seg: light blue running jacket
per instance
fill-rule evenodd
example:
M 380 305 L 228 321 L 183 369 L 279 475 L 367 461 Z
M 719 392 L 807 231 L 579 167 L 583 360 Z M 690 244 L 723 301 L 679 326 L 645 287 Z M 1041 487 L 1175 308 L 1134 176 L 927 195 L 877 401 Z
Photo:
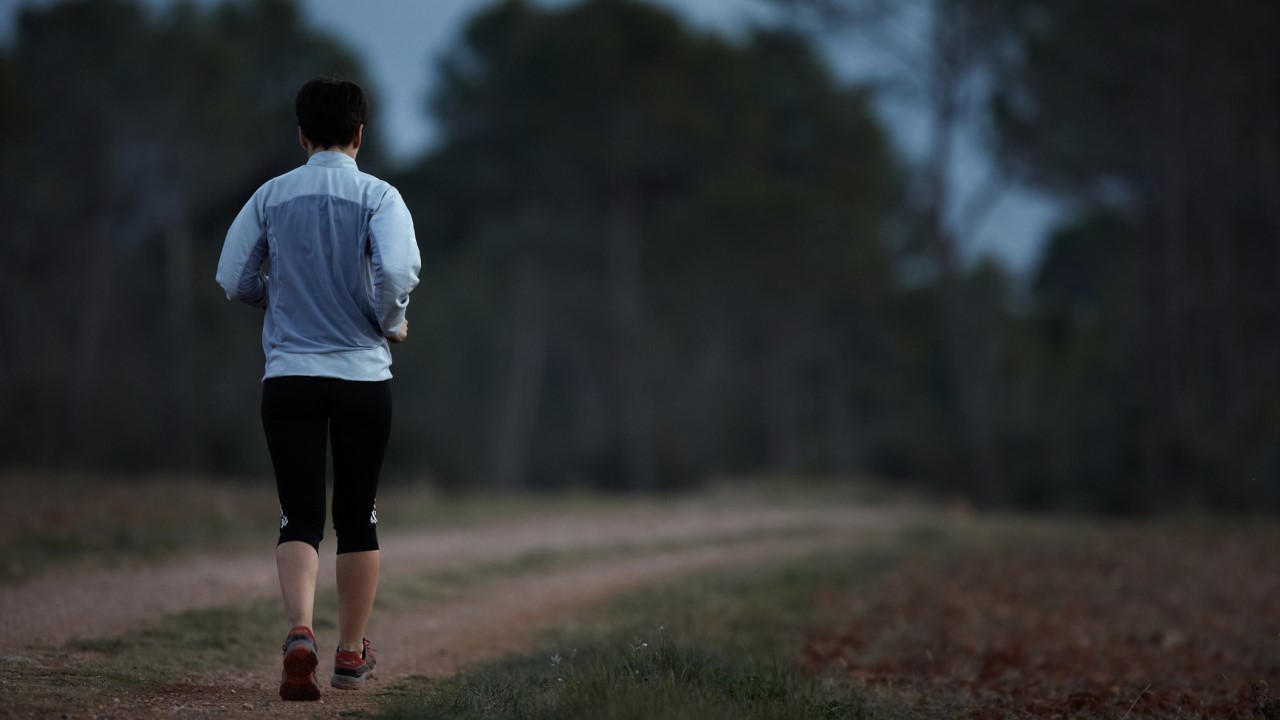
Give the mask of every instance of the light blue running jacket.
M 265 309 L 262 339 L 266 362 L 265 378 L 281 376 L 318 376 L 363 381 L 390 379 L 391 352 L 386 338 L 396 334 L 404 320 L 411 290 L 417 285 L 421 261 L 410 215 L 398 191 L 386 182 L 358 170 L 354 159 L 341 152 L 327 151 L 315 153 L 304 166 L 266 182 L 248 201 L 229 229 L 215 277 L 230 299 Z M 265 259 L 269 259 L 269 276 L 262 270 Z

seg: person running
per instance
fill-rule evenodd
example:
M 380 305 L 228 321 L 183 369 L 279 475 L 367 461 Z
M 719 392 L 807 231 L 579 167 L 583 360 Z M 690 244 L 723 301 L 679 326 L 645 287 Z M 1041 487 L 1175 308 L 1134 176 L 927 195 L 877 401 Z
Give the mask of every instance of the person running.
M 236 217 L 227 234 L 215 278 L 228 297 L 265 310 L 262 339 L 266 359 L 260 412 L 280 500 L 280 529 L 275 554 L 286 618 L 291 628 L 286 635 L 280 696 L 285 700 L 319 700 L 317 643 L 312 628 L 319 549 L 326 517 L 326 444 L 332 442 L 333 470 L 332 516 L 337 543 L 336 579 L 339 604 L 339 635 L 331 686 L 356 690 L 373 674 L 376 658 L 364 634 L 372 611 L 380 566 L 375 495 L 391 425 L 391 344 L 404 342 L 408 333 L 407 307 L 422 265 L 410 214 L 398 191 L 386 182 L 358 170 L 356 161 L 370 112 L 367 97 L 359 84 L 323 76 L 305 83 L 295 97 L 299 141 L 309 158 L 304 165 L 261 185 Z

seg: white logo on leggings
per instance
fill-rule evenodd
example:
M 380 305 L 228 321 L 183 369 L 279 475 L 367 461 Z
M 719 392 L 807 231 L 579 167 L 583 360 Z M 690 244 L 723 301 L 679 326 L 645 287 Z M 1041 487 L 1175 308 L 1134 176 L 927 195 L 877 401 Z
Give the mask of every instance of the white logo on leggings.
M 283 508 L 281 505 L 280 514 L 280 529 L 284 529 L 287 525 L 289 521 L 287 517 L 283 512 Z
M 376 513 L 376 501 L 375 499 L 373 506 L 370 519 L 370 525 L 376 525 L 378 521 Z

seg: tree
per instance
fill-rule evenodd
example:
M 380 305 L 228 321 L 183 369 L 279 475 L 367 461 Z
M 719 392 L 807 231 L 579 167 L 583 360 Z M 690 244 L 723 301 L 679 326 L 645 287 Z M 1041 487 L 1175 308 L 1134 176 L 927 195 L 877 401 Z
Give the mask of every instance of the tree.
M 215 463 L 243 467 L 245 407 L 243 392 L 221 393 L 229 376 L 218 369 L 229 361 L 247 379 L 257 375 L 256 327 L 225 307 L 209 278 L 229 219 L 261 180 L 296 165 L 300 156 L 292 140 L 292 96 L 303 81 L 319 71 L 345 68 L 358 75 L 354 59 L 330 40 L 305 29 L 295 5 L 282 0 L 202 9 L 188 3 L 154 14 L 132 1 L 71 1 L 20 11 L 14 47 L 6 53 L 0 104 L 19 111 L 6 117 L 19 140 L 1 168 L 0 184 L 12 204 L 5 221 L 18 232 L 6 233 L 6 336 L 18 340 L 0 349 L 7 410 L 7 458 L 101 464 L 111 467 L 189 467 Z
M 1077 202 L 1084 217 L 1104 212 L 1122 229 L 1109 236 L 1133 238 L 1109 249 L 1127 269 L 1125 305 L 1107 305 L 1104 315 L 1133 306 L 1124 323 L 1107 322 L 1105 316 L 1086 323 L 1111 342 L 1135 346 L 1126 381 L 1138 387 L 1139 421 L 1112 441 L 1141 447 L 1142 504 L 1175 503 L 1198 499 L 1237 506 L 1280 500 L 1276 489 L 1279 389 L 1274 378 L 1280 347 L 1272 331 L 1280 313 L 1272 288 L 1280 257 L 1280 229 L 1274 199 L 1280 186 L 1280 54 L 1274 41 L 1280 14 L 1273 2 L 1245 1 L 1218 8 L 1183 2 L 1104 3 L 1091 1 L 1011 3 L 1000 0 L 973 0 L 967 4 L 1002 17 L 1002 45 L 993 110 L 999 122 L 1001 145 L 1027 158 L 1033 180 Z M 1091 257 L 1089 271 L 1104 277 L 1115 264 L 1102 252 Z M 1051 261 L 1061 257 L 1065 233 L 1050 252 Z
M 796 25 L 813 35 L 855 37 L 882 57 L 885 68 L 872 83 L 881 97 L 908 101 L 927 119 L 927 145 L 914 170 L 913 226 L 924 244 L 932 273 L 946 384 L 937 406 L 947 415 L 948 435 L 959 439 L 957 456 L 936 470 L 986 503 L 1002 500 L 1003 475 L 998 436 L 1001 395 L 999 322 L 992 322 L 1004 309 L 995 305 L 996 316 L 980 314 L 981 297 L 973 296 L 961 254 L 1003 194 L 1015 184 L 1018 172 L 1013 153 L 996 153 L 989 177 L 978 187 L 966 188 L 956 181 L 957 145 L 964 134 L 974 135 L 984 127 L 985 109 L 982 105 L 995 21 L 992 11 L 983 6 L 950 0 L 775 0 Z M 921 436 L 924 445 L 943 442 L 941 436 Z
M 415 216 L 434 217 L 432 228 L 445 235 L 439 297 L 463 298 L 450 276 L 462 277 L 493 335 L 479 356 L 499 354 L 486 379 L 469 372 L 467 385 L 491 393 L 488 448 L 467 447 L 495 464 L 483 471 L 501 487 L 587 481 L 641 489 L 676 485 L 718 470 L 796 469 L 830 462 L 854 444 L 855 384 L 868 382 L 843 354 L 883 302 L 885 264 L 879 231 L 896 174 L 879 128 L 871 120 L 862 95 L 839 89 L 803 39 L 788 33 L 759 33 L 741 47 L 691 33 L 667 14 L 635 1 L 599 0 L 553 11 L 522 2 L 503 2 L 472 20 L 460 44 L 443 62 L 441 90 L 434 101 L 445 145 L 399 181 L 416 199 Z M 877 338 L 852 355 L 877 357 Z M 822 398 L 820 384 L 837 389 L 835 401 Z M 477 282 L 477 267 L 492 273 Z

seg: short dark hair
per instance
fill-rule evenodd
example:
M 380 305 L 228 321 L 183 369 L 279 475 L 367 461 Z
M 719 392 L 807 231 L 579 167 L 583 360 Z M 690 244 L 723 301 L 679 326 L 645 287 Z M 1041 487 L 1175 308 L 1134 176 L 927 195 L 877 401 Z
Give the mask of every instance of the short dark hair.
M 304 84 L 296 94 L 295 107 L 298 124 L 302 132 L 311 143 L 320 148 L 350 145 L 354 140 L 359 126 L 367 123 L 369 108 L 367 97 L 363 89 L 357 83 L 333 77 L 317 77 Z

